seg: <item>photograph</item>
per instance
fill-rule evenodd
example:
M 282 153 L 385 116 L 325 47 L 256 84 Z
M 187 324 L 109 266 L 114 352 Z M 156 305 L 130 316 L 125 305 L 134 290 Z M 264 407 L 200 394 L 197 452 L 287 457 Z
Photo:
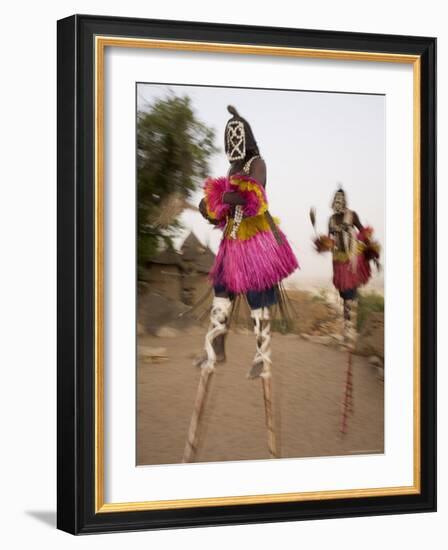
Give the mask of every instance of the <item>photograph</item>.
M 435 219 L 435 38 L 153 19 L 76 15 L 58 21 L 58 528 L 74 534 L 197 526 L 210 526 L 422 512 L 435 510 Z
M 385 275 L 386 97 L 381 94 L 136 82 L 136 244 L 137 311 L 136 434 L 136 466 L 383 454 L 385 449 L 384 420 L 384 355 Z
M 448 351 L 443 345 L 445 313 L 448 309 L 448 264 L 437 218 L 448 199 L 448 118 L 444 102 L 448 88 L 448 30 L 443 2 L 291 2 L 144 2 L 138 1 L 40 2 L 22 1 L 4 4 L 2 33 L 2 200 L 1 341 L 2 540 L 4 549 L 85 550 L 129 546 L 134 550 L 279 550 L 283 547 L 318 550 L 439 550 L 447 545 L 448 479 L 442 467 L 448 460 L 448 401 L 442 397 L 448 382 Z

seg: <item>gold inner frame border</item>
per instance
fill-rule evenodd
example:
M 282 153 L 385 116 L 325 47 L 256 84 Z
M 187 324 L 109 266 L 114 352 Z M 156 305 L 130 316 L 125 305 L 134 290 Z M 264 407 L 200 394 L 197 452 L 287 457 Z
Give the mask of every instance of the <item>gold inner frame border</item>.
M 420 215 L 421 157 L 420 129 L 421 125 L 421 56 L 415 55 L 316 49 L 204 42 L 96 36 L 94 44 L 95 68 L 95 243 L 95 355 L 94 359 L 95 401 L 95 458 L 94 462 L 95 492 L 95 513 L 121 512 L 268 503 L 291 502 L 417 494 L 421 493 L 421 481 L 420 368 L 420 314 L 421 310 L 420 283 L 420 255 L 421 223 Z M 413 333 L 414 337 L 413 354 L 413 438 L 414 478 L 412 486 L 405 486 L 290 493 L 267 494 L 169 500 L 110 503 L 104 502 L 104 57 L 106 47 L 139 48 L 214 53 L 226 53 L 323 59 L 413 64 L 413 200 L 414 240 L 413 283 L 414 315 Z

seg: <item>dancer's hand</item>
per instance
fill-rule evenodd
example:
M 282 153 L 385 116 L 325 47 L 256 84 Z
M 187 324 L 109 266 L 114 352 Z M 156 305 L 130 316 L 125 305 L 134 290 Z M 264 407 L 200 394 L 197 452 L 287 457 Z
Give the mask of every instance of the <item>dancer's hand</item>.
M 204 218 L 210 223 L 216 226 L 219 222 L 216 220 L 211 219 L 208 215 L 206 206 L 205 199 L 203 198 L 198 205 L 199 211 Z
M 240 205 L 244 206 L 246 203 L 246 201 L 241 195 L 238 191 L 230 191 L 223 194 L 223 202 L 230 205 L 235 206 Z
M 313 241 L 315 248 L 316 251 L 320 253 L 330 251 L 334 248 L 334 244 L 335 244 L 332 238 L 325 235 L 320 235 L 320 236 L 314 239 Z

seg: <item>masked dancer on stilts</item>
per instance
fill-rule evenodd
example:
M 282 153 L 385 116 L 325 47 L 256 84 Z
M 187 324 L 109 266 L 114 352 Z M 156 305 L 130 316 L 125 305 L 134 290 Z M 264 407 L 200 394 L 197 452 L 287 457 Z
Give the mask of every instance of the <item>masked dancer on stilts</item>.
M 201 213 L 208 221 L 221 229 L 223 234 L 218 253 L 209 276 L 214 292 L 209 328 L 205 338 L 204 353 L 196 362 L 202 371 L 184 453 L 183 462 L 194 460 L 199 434 L 199 424 L 210 379 L 217 364 L 225 360 L 224 345 L 233 306 L 240 297 L 244 297 L 249 306 L 255 334 L 255 355 L 248 375 L 250 379 L 261 379 L 264 399 L 269 453 L 272 458 L 278 457 L 276 444 L 272 406 L 271 367 L 271 312 L 274 305 L 282 310 L 284 297 L 281 282 L 298 268 L 298 262 L 285 236 L 279 227 L 279 222 L 269 214 L 266 192 L 266 167 L 249 123 L 239 115 L 234 107 L 229 106 L 228 110 L 232 116 L 227 123 L 224 137 L 226 154 L 230 164 L 227 176 L 207 179 L 204 185 L 204 197 L 199 206 Z
M 348 351 L 348 361 L 342 407 L 341 425 L 340 430 L 342 434 L 346 433 L 348 413 L 353 412 L 353 393 L 352 354 L 355 347 L 357 336 L 357 308 L 358 288 L 366 284 L 371 277 L 371 260 L 380 269 L 379 259 L 380 247 L 378 243 L 372 239 L 373 229 L 362 225 L 358 214 L 348 208 L 345 191 L 341 188 L 336 191 L 331 205 L 333 213 L 329 220 L 328 229 L 328 235 L 316 236 L 314 242 L 316 249 L 319 253 L 331 251 L 333 262 L 333 283 L 343 301 L 343 310 L 344 328 L 343 332 L 344 344 Z M 315 215 L 312 208 L 310 215 L 313 226 L 315 227 Z

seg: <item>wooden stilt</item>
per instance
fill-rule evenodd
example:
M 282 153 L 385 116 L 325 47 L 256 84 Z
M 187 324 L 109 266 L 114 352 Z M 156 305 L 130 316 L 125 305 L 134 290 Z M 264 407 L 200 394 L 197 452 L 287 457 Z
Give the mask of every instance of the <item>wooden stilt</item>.
M 206 399 L 211 377 L 214 371 L 206 367 L 201 369 L 201 373 L 192 416 L 190 424 L 182 461 L 184 463 L 192 462 L 195 457 L 199 436 L 199 426 Z
M 197 391 L 193 412 L 191 419 L 182 461 L 185 463 L 193 461 L 196 453 L 199 435 L 199 426 L 206 399 L 210 378 L 214 371 L 217 360 L 216 354 L 213 343 L 217 337 L 225 335 L 227 331 L 227 324 L 232 304 L 229 298 L 215 297 L 210 314 L 210 324 L 209 329 L 205 337 L 205 349 L 206 355 L 204 359 L 201 363 L 201 374 Z
M 272 402 L 272 385 L 271 372 L 261 374 L 265 411 L 265 419 L 268 436 L 268 449 L 271 458 L 278 458 L 278 454 L 276 441 L 274 420 Z
M 278 453 L 275 434 L 275 426 L 274 422 L 272 401 L 271 352 L 271 333 L 269 311 L 266 307 L 261 309 L 252 310 L 251 315 L 254 322 L 254 333 L 256 337 L 256 353 L 253 365 L 248 376 L 250 378 L 256 378 L 260 377 L 262 381 L 263 396 L 265 412 L 265 420 L 267 431 L 268 452 L 271 458 L 278 458 Z
M 353 383 L 352 360 L 352 350 L 348 350 L 348 356 L 345 385 L 342 404 L 342 409 L 340 431 L 344 436 L 347 432 L 348 415 L 353 414 L 354 410 L 353 401 Z
M 357 337 L 357 300 L 346 300 L 344 303 L 344 339 L 348 354 L 347 359 L 347 365 L 344 390 L 343 394 L 342 405 L 340 429 L 341 435 L 347 434 L 348 415 L 354 413 L 353 382 L 353 351 L 354 353 Z

